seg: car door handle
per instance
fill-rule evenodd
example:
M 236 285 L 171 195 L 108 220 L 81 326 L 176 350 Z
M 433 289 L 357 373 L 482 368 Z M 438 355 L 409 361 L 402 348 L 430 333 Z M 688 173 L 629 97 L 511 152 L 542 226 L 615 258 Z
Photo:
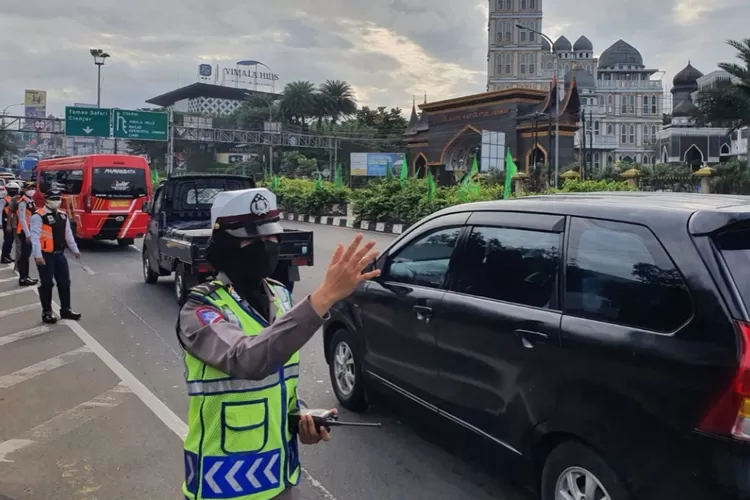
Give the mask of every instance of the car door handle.
M 418 320 L 423 321 L 429 324 L 432 313 L 432 308 L 427 306 L 415 305 L 413 309 Z
M 549 337 L 548 334 L 541 332 L 522 329 L 517 329 L 513 332 L 519 339 L 524 347 L 529 348 L 533 348 L 536 343 L 545 343 L 549 341 Z

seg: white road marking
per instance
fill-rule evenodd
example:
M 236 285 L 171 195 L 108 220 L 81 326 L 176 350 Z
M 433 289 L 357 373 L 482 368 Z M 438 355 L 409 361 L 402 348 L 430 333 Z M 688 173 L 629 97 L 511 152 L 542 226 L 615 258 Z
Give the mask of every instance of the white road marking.
M 48 359 L 22 369 L 7 375 L 0 376 L 0 389 L 6 389 L 41 375 L 55 369 L 76 361 L 82 357 L 92 352 L 88 347 L 84 346 L 69 352 Z
M 102 415 L 111 409 L 126 401 L 132 396 L 132 392 L 122 383 L 112 389 L 90 400 L 80 404 L 23 433 L 18 439 L 11 439 L 0 443 L 0 462 L 13 462 L 7 458 L 9 454 L 24 448 L 40 443 L 52 441 L 61 437 L 80 427 L 84 424 Z
M 0 310 L 0 319 L 14 314 L 25 312 L 41 308 L 41 303 L 34 303 L 3 310 Z
M 183 441 L 187 435 L 188 425 L 178 416 L 113 356 L 90 334 L 78 322 L 65 320 L 60 323 L 67 324 L 71 329 L 91 351 L 121 379 L 123 384 L 157 416 L 167 428 L 173 432 Z M 337 500 L 337 498 L 306 470 L 302 468 L 302 472 L 314 488 L 318 490 L 326 500 Z M 40 308 L 40 303 L 23 306 L 0 312 L 0 318 L 16 313 Z M 60 306 L 53 301 L 53 308 L 59 313 Z M 2 458 L 2 448 L 3 443 L 0 443 L 0 458 Z M 34 291 L 38 294 L 37 287 L 31 287 Z M 14 269 L 11 264 L 6 269 Z
M 131 248 L 139 252 L 142 252 L 142 250 L 134 244 L 129 246 L 131 247 L 129 248 Z
M 36 290 L 32 287 L 23 287 L 19 288 L 4 292 L 0 292 L 0 298 L 15 295 L 26 292 L 32 291 Z
M 47 326 L 40 326 L 34 328 L 4 336 L 0 337 L 0 347 L 21 340 L 34 337 L 50 331 L 52 329 Z
M 17 276 L 14 276 L 9 278 L 4 278 L 0 279 L 0 283 L 5 283 L 19 280 Z M 7 269 L 3 269 L 4 272 Z

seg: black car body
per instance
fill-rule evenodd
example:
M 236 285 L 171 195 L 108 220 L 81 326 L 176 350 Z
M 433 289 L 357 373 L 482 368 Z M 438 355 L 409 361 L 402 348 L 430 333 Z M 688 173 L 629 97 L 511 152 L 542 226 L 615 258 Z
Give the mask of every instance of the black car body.
M 451 207 L 425 218 L 392 243 L 375 264 L 383 273 L 336 306 L 324 329 L 325 350 L 336 395 L 346 408 L 364 410 L 370 390 L 400 395 L 496 445 L 500 453 L 529 471 L 529 485 L 545 500 L 603 497 L 576 496 L 597 480 L 610 499 L 750 499 L 750 198 L 738 196 L 660 193 L 591 193 L 532 197 Z

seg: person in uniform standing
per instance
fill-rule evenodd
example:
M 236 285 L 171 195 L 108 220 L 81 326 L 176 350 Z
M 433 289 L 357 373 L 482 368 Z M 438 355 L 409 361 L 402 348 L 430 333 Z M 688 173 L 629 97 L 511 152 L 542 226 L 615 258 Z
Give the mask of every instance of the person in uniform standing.
M 0 201 L 0 207 L 2 210 L 3 244 L 0 256 L 0 263 L 5 264 L 9 264 L 16 261 L 11 257 L 11 253 L 16 234 L 15 228 L 11 226 L 12 217 L 10 211 L 13 199 L 19 194 L 20 186 L 17 182 L 11 181 L 6 186 L 7 193 Z
M 67 217 L 59 208 L 62 198 L 62 191 L 51 189 L 45 193 L 45 206 L 37 211 L 30 219 L 30 238 L 33 254 L 37 267 L 40 279 L 39 294 L 42 307 L 42 319 L 44 323 L 53 324 L 59 320 L 52 312 L 52 295 L 54 284 L 56 283 L 61 305 L 60 315 L 62 319 L 80 320 L 81 314 L 71 310 L 71 283 L 68 262 L 64 252 L 66 248 L 71 250 L 77 259 L 81 257 Z
M 33 199 L 36 192 L 34 184 L 28 182 L 24 187 L 24 191 L 19 201 L 17 211 L 17 217 L 18 221 L 16 230 L 19 240 L 21 250 L 21 254 L 17 264 L 17 268 L 19 275 L 19 286 L 32 286 L 37 284 L 38 280 L 30 278 L 29 274 L 30 268 L 30 259 L 32 250 L 30 226 L 30 220 L 36 209 L 34 199 Z
M 188 422 L 189 431 L 184 444 L 185 478 L 182 489 L 186 499 L 197 500 L 216 498 L 239 500 L 288 500 L 297 498 L 301 471 L 297 443 L 314 444 L 330 438 L 324 428 L 316 429 L 310 416 L 302 417 L 298 429 L 289 429 L 288 412 L 299 407 L 297 388 L 301 348 L 321 326 L 331 307 L 365 281 L 379 275 L 379 271 L 364 273 L 363 269 L 377 257 L 373 241 L 361 246 L 362 234 L 357 235 L 347 249 L 339 245 L 328 267 L 324 281 L 312 294 L 293 306 L 291 294 L 281 283 L 270 279 L 278 262 L 280 226 L 275 194 L 264 188 L 218 193 L 211 209 L 213 232 L 206 257 L 218 273 L 216 279 L 193 288 L 179 314 L 177 334 L 185 354 L 186 377 L 190 406 Z

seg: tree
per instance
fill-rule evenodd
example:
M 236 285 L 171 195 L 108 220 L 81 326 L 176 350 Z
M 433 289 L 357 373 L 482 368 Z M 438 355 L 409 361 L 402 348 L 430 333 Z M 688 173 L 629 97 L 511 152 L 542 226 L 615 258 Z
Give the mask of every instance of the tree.
M 720 87 L 701 90 L 698 95 L 696 104 L 698 108 L 695 120 L 702 125 L 710 124 L 727 128 L 731 131 L 750 125 L 750 37 L 741 41 L 730 40 L 726 43 L 737 50 L 740 63 L 719 63 L 718 67 L 730 74 L 732 78 L 730 84 Z
M 357 102 L 353 90 L 349 84 L 340 80 L 328 80 L 323 84 L 319 86 L 318 93 L 318 111 L 320 115 L 330 118 L 332 123 L 336 123 L 342 117 L 348 117 L 354 115 L 357 111 Z
M 316 89 L 314 84 L 308 81 L 295 81 L 287 84 L 284 89 L 281 104 L 281 108 L 284 118 L 291 124 L 304 126 L 309 118 L 317 116 L 318 103 L 316 97 Z
M 0 158 L 8 154 L 17 154 L 19 150 L 16 137 L 14 133 L 10 131 L 4 130 L 0 130 Z

